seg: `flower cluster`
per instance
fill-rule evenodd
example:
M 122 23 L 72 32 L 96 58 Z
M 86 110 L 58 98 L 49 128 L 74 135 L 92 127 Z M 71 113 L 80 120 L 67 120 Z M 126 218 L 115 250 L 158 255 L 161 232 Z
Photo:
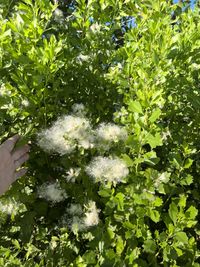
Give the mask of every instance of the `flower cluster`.
M 60 118 L 49 128 L 42 131 L 38 134 L 38 143 L 41 148 L 46 151 L 50 153 L 58 152 L 61 155 L 68 154 L 72 153 L 76 148 L 80 148 L 89 149 L 95 147 L 100 147 L 106 150 L 114 143 L 121 141 L 125 141 L 127 138 L 127 133 L 125 129 L 119 126 L 112 123 L 101 123 L 94 131 L 92 128 L 89 120 L 85 117 L 86 113 L 85 108 L 83 104 L 74 104 L 72 107 L 73 113 L 70 115 L 64 116 Z
M 111 182 L 114 184 L 121 182 L 129 173 L 129 171 L 124 161 L 118 158 L 112 158 L 114 159 L 99 156 L 99 157 L 94 158 L 91 162 L 86 168 L 86 170 L 87 174 L 94 178 L 95 182 L 99 181 L 103 183 L 107 182 Z
M 104 141 L 107 142 L 116 142 L 123 141 L 127 139 L 127 131 L 123 128 L 119 126 L 112 123 L 101 123 L 96 130 L 96 135 L 100 142 Z
M 85 209 L 82 208 L 80 204 L 71 204 L 69 208 L 68 207 L 67 212 L 70 217 L 70 219 L 68 219 L 68 225 L 70 229 L 74 232 L 83 231 L 90 227 L 97 225 L 98 225 L 99 221 L 99 214 L 100 210 L 98 208 L 97 210 L 96 204 L 94 201 L 90 201 L 89 200 L 88 205 L 85 206 Z
M 72 114 L 61 117 L 49 128 L 38 134 L 38 144 L 45 150 L 49 152 L 56 152 L 62 155 L 71 153 L 80 148 L 87 149 L 96 148 L 97 151 L 104 152 L 114 144 L 127 139 L 127 133 L 125 129 L 113 123 L 101 123 L 95 129 L 90 125 L 90 120 L 85 117 L 86 113 L 84 105 L 80 104 L 74 104 L 72 107 Z M 117 157 L 109 157 L 97 156 L 91 160 L 87 167 L 83 167 L 70 168 L 61 176 L 69 182 L 74 183 L 84 170 L 89 175 L 94 182 L 101 182 L 102 184 L 111 183 L 115 186 L 118 182 L 123 182 L 129 171 L 124 161 Z M 83 208 L 80 204 L 71 204 L 67 209 L 67 213 L 63 217 L 63 224 L 67 224 L 73 233 L 77 233 L 80 231 L 84 231 L 91 227 L 99 224 L 99 212 L 94 201 L 90 200 Z M 41 186 L 38 191 L 39 197 L 44 198 L 54 204 L 65 200 L 67 196 L 64 190 L 59 186 L 61 185 L 57 182 L 50 184 L 46 183 Z
M 96 203 L 94 201 L 90 201 L 87 206 L 87 211 L 85 212 L 84 223 L 87 227 L 89 227 L 93 226 L 98 225 L 99 221 L 99 214 L 100 210 L 98 208 L 97 210 Z
M 2 199 L 0 203 L 0 212 L 5 214 L 12 215 L 10 214 L 16 215 L 20 210 L 20 212 L 25 211 L 25 206 L 23 204 L 19 203 L 14 199 L 12 198 L 11 198 L 4 200 Z
M 63 201 L 67 198 L 67 195 L 64 189 L 61 188 L 59 183 L 57 182 L 53 183 L 45 183 L 38 188 L 38 194 L 39 198 L 43 198 L 47 200 L 48 201 L 52 202 L 54 204 Z
M 83 210 L 80 204 L 71 204 L 67 211 L 69 217 L 67 221 L 68 226 L 74 233 L 79 231 L 83 231 L 86 228 L 83 222 L 82 218 L 83 214 Z
M 93 141 L 94 139 L 91 133 L 91 129 L 90 122 L 86 118 L 80 117 L 73 115 L 69 115 L 58 119 L 50 128 L 43 131 L 38 134 L 38 143 L 41 148 L 48 152 L 56 152 L 62 155 L 70 153 L 74 151 L 76 147 L 81 147 L 87 149 L 93 146 Z

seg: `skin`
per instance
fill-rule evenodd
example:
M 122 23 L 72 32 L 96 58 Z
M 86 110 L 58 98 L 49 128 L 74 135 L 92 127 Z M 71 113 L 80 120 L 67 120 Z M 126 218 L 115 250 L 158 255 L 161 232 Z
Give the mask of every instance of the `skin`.
M 19 177 L 23 176 L 27 172 L 27 168 L 21 168 L 22 164 L 23 164 L 28 160 L 30 147 L 27 145 L 23 145 L 25 146 L 15 149 L 15 144 L 16 144 L 20 137 L 19 135 L 16 135 L 8 139 L 3 143 L 0 146 L 0 195 L 4 194 L 9 188 L 13 182 L 17 180 Z M 20 168 L 19 170 L 17 169 Z

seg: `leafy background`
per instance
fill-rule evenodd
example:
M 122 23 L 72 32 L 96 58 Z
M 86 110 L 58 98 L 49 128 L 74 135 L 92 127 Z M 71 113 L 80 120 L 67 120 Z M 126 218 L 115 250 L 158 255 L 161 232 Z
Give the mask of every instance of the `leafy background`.
M 0 220 L 0 266 L 7 266 L 141 266 L 199 266 L 200 247 L 199 207 L 200 193 L 199 175 L 200 171 L 199 150 L 200 103 L 199 96 L 200 43 L 199 2 L 191 9 L 191 1 L 157 1 L 70 0 L 51 2 L 47 0 L 2 1 L 0 5 L 0 87 L 0 135 L 2 141 L 17 132 L 22 135 L 21 144 L 31 140 L 31 151 L 27 176 L 19 179 L 7 193 L 1 197 L 1 202 L 6 203 L 12 200 L 20 204 L 18 212 L 7 214 L 2 210 Z M 80 178 L 75 184 L 67 183 L 62 176 L 70 167 L 81 167 L 87 164 L 92 155 L 88 151 L 78 150 L 71 156 L 48 155 L 37 146 L 36 133 L 47 127 L 61 115 L 70 113 L 73 103 L 83 103 L 94 126 L 100 122 L 113 122 L 125 126 L 129 134 L 126 144 L 117 146 L 110 153 L 115 153 L 126 161 L 130 172 L 126 182 L 113 186 L 105 186 L 92 183 L 87 175 L 82 173 Z M 90 229 L 86 232 L 72 232 L 67 225 L 60 224 L 69 204 L 75 200 L 82 204 L 87 199 L 95 200 L 100 211 L 100 225 Z M 54 181 L 58 179 L 70 198 L 58 205 L 51 206 L 46 200 L 37 198 L 37 187 L 47 181 Z

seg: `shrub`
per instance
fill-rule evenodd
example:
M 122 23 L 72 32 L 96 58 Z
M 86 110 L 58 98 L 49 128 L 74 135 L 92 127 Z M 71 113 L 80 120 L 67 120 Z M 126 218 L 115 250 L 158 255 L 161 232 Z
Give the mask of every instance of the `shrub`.
M 1 197 L 0 208 L 0 265 L 5 266 L 135 266 L 199 266 L 199 178 L 199 126 L 200 122 L 199 87 L 199 8 L 191 9 L 187 2 L 172 4 L 167 1 L 80 1 L 63 1 L 25 0 L 23 1 L 2 1 L 0 23 L 1 76 L 0 83 L 0 118 L 1 124 L 0 135 L 2 140 L 16 132 L 21 134 L 22 138 L 18 146 L 31 139 L 31 151 L 27 176 L 19 179 L 5 195 Z

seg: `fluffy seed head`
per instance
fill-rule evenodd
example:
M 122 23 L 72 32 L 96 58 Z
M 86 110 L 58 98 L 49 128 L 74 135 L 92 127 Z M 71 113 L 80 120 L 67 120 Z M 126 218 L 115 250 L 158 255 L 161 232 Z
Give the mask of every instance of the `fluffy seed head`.
M 92 135 L 92 131 L 90 123 L 87 119 L 82 117 L 74 116 L 68 115 L 70 116 L 65 116 L 62 122 L 63 129 L 65 133 L 65 137 L 75 141 L 76 142 L 78 147 L 82 147 L 86 149 L 87 149 L 90 147 L 90 143 L 92 145 L 94 141 L 93 142 L 94 139 Z
M 72 231 L 72 232 L 76 233 L 80 231 L 84 231 L 86 228 L 86 227 L 82 219 L 82 217 L 76 215 L 74 216 L 68 221 L 68 225 L 69 227 Z
M 80 204 L 76 204 L 72 203 L 68 209 L 67 207 L 67 212 L 71 215 L 81 215 L 83 212 L 82 208 Z
M 64 133 L 62 128 L 54 125 L 54 126 L 49 129 L 45 130 L 38 134 L 38 145 L 45 151 L 50 152 L 48 153 L 55 152 L 56 152 L 62 155 L 71 153 L 75 148 L 75 145 L 71 142 L 70 141 L 65 139 L 64 137 Z
M 61 10 L 58 8 L 56 8 L 54 12 L 54 18 L 56 22 L 63 22 L 64 18 L 64 16 L 62 10 Z
M 3 198 L 0 202 L 0 212 L 6 214 L 11 215 L 11 214 L 15 215 L 19 212 L 22 212 L 26 210 L 25 205 L 21 204 L 23 203 L 18 203 L 15 199 L 11 198 L 7 199 L 4 200 Z
M 64 189 L 61 188 L 59 183 L 57 182 L 49 184 L 46 183 L 39 187 L 38 192 L 38 194 L 39 198 L 43 198 L 55 204 L 56 203 L 63 201 L 67 198 L 67 196 Z
M 77 63 L 82 64 L 84 62 L 88 61 L 90 57 L 87 55 L 79 54 L 76 59 Z
M 93 23 L 90 27 L 90 30 L 94 33 L 99 32 L 101 29 L 101 25 L 97 23 Z
M 104 183 L 105 182 L 111 182 L 114 184 L 120 182 L 128 175 L 129 171 L 124 161 L 118 158 L 110 159 L 112 158 L 103 157 L 99 156 L 99 157 L 94 158 L 87 168 L 86 166 L 86 172 L 97 182 L 99 181 Z
M 103 123 L 102 122 L 96 130 L 96 136 L 101 140 L 103 140 L 107 142 L 116 142 L 123 141 L 127 139 L 127 133 L 125 129 L 119 126 L 112 123 L 107 123 L 109 124 Z
M 2 213 L 11 214 L 13 213 L 16 214 L 18 209 L 17 205 L 15 203 L 9 202 L 11 203 L 5 203 L 7 204 L 0 203 L 0 210 Z
M 13 93 L 10 91 L 11 90 L 7 88 L 6 83 L 5 85 L 4 83 L 0 85 L 0 96 L 9 96 Z
M 91 227 L 97 225 L 99 222 L 99 212 L 101 211 L 96 208 L 96 203 L 93 201 L 89 201 L 89 202 L 85 207 L 85 213 L 83 210 L 80 204 L 71 204 L 69 208 L 67 210 L 69 218 L 70 217 L 67 221 L 69 227 L 73 232 L 78 233 L 76 232 L 87 230 L 88 227 Z
M 85 116 L 86 112 L 85 106 L 81 103 L 80 104 L 76 103 L 72 106 L 72 111 L 74 115 L 82 117 Z
M 27 99 L 23 99 L 21 102 L 22 106 L 27 107 L 29 106 L 29 101 Z
M 87 211 L 85 213 L 84 224 L 88 227 L 94 226 L 98 224 L 99 222 L 99 215 L 98 217 L 99 212 L 101 211 L 96 208 L 96 203 L 94 201 L 90 201 L 87 207 Z
M 92 131 L 89 120 L 85 118 L 72 115 L 68 115 L 58 119 L 53 126 L 45 130 L 38 134 L 38 143 L 41 148 L 48 152 L 56 152 L 62 155 L 70 153 L 74 151 L 76 147 L 81 147 L 87 149 L 93 146 L 94 138 L 92 134 Z

